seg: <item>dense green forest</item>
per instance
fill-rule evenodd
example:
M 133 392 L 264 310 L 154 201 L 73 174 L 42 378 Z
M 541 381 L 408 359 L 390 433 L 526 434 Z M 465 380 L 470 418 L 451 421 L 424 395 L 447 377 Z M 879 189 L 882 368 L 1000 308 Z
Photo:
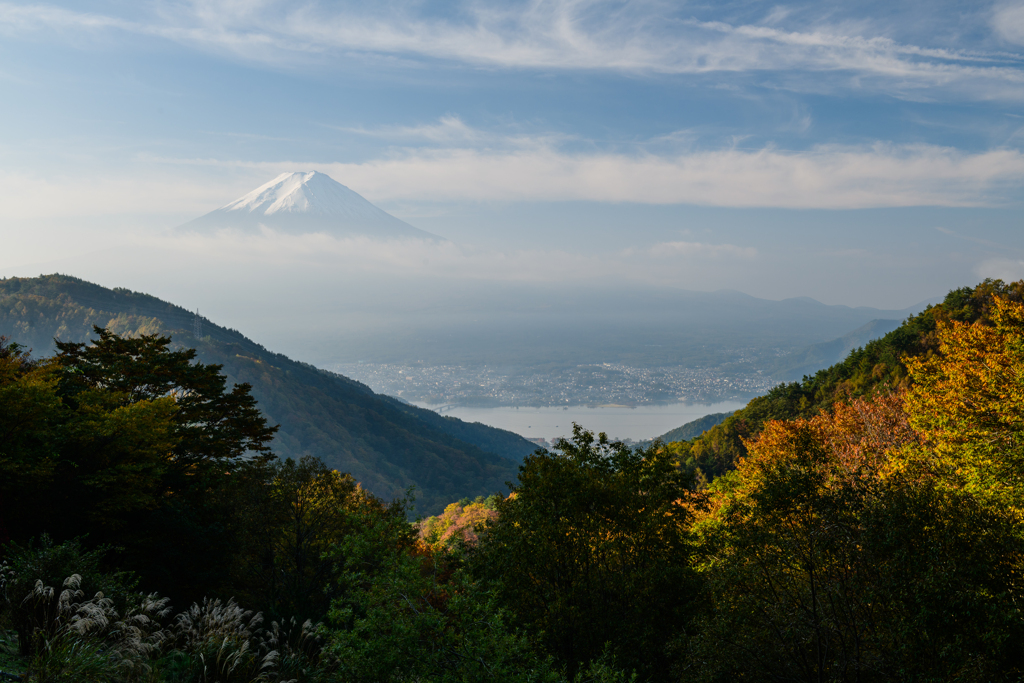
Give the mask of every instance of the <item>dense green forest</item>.
M 365 385 L 268 351 L 237 332 L 201 319 L 200 331 L 196 329 L 196 314 L 148 295 L 121 289 L 108 289 L 66 275 L 0 279 L 0 334 L 43 355 L 53 350 L 53 339 L 82 342 L 89 338 L 95 324 L 119 335 L 161 334 L 171 336 L 173 348 L 195 348 L 201 361 L 220 365 L 229 383 L 248 383 L 262 413 L 272 424 L 281 425 L 274 442 L 274 453 L 285 458 L 313 455 L 335 469 L 352 473 L 366 489 L 388 499 L 402 495 L 409 486 L 416 486 L 416 509 L 426 513 L 438 512 L 453 499 L 466 495 L 487 495 L 506 488 L 504 483 L 514 478 L 517 465 L 535 446 L 514 433 L 444 416 L 375 394 Z
M 699 436 L 711 428 L 720 424 L 733 414 L 731 411 L 727 413 L 715 413 L 706 415 L 691 421 L 664 434 L 657 439 L 665 443 L 670 443 L 689 440 Z
M 32 681 L 186 682 L 239 681 L 543 681 L 571 683 L 645 681 L 1019 681 L 1024 674 L 1024 617 L 1020 606 L 1024 572 L 1024 283 L 987 282 L 962 290 L 831 368 L 775 390 L 692 441 L 632 448 L 576 426 L 572 438 L 525 458 L 509 495 L 459 499 L 436 516 L 410 525 L 407 499 L 385 502 L 316 458 L 278 459 L 270 452 L 275 434 L 246 385 L 231 386 L 218 369 L 161 337 L 97 331 L 93 344 L 61 343 L 52 357 L 30 356 L 9 341 L 0 346 L 0 523 L 5 536 L 0 567 L 0 669 L 25 672 Z M 700 449 L 717 445 L 734 449 L 716 461 Z

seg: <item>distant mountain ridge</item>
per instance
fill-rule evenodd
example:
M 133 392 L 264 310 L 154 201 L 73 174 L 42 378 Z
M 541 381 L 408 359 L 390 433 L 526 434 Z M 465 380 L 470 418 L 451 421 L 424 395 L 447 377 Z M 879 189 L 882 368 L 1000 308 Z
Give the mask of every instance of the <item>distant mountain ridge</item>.
M 418 286 L 411 279 L 403 284 L 401 314 L 381 313 L 365 329 L 321 327 L 322 334 L 285 339 L 275 330 L 260 331 L 264 338 L 322 366 L 360 362 L 400 364 L 412 360 L 429 365 L 549 366 L 553 364 L 618 363 L 635 367 L 683 366 L 714 367 L 756 355 L 758 366 L 768 369 L 779 355 L 802 351 L 811 344 L 830 341 L 876 319 L 903 319 L 924 309 L 923 305 L 896 310 L 830 305 L 809 298 L 773 301 L 726 289 L 713 292 L 622 286 L 607 288 L 580 285 L 550 286 L 533 282 L 479 283 L 467 288 L 462 282 L 442 290 Z M 365 300 L 385 312 L 397 297 L 390 290 L 386 296 L 369 291 Z
M 784 382 L 796 381 L 807 375 L 811 375 L 820 370 L 831 366 L 844 360 L 850 352 L 865 345 L 872 340 L 880 338 L 899 327 L 903 321 L 894 319 L 876 319 L 836 339 L 812 345 L 805 349 L 782 357 L 771 371 L 771 377 Z
M 195 232 L 211 232 L 223 229 L 233 229 L 257 234 L 263 227 L 290 234 L 301 234 L 321 232 L 337 237 L 367 237 L 375 239 L 414 239 L 441 240 L 438 236 L 418 229 L 380 209 L 354 191 L 319 171 L 284 173 L 247 194 L 210 213 L 179 226 L 178 231 Z
M 416 510 L 433 515 L 453 500 L 498 492 L 516 476 L 518 463 L 536 447 L 515 433 L 447 417 L 376 394 L 363 384 L 270 351 L 241 334 L 153 296 L 124 289 L 108 289 L 67 275 L 0 279 L 0 334 L 32 347 L 36 357 L 52 352 L 52 338 L 80 341 L 90 338 L 94 324 L 120 334 L 170 334 L 177 345 L 196 348 L 200 361 L 221 364 L 229 382 L 248 382 L 261 410 L 272 424 L 282 425 L 272 447 L 278 455 L 296 457 L 311 453 L 339 471 L 351 472 L 364 487 L 385 499 L 400 495 L 410 486 L 416 486 Z

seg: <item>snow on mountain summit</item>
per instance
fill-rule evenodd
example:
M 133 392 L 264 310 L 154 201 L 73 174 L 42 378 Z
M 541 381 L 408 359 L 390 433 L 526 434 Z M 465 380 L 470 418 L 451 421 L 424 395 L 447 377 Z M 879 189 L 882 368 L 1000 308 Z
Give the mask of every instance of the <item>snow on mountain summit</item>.
M 401 238 L 438 239 L 438 237 L 414 227 L 380 209 L 357 193 L 322 173 L 314 171 L 284 173 L 223 207 L 183 225 L 180 230 L 206 232 L 221 229 L 239 229 L 246 232 L 257 232 L 263 227 L 294 234 L 321 232 L 341 237 L 362 236 L 387 239 Z
M 256 214 L 267 215 L 284 212 L 368 218 L 387 214 L 353 191 L 324 174 L 315 171 L 285 173 L 222 208 L 226 211 L 245 211 Z

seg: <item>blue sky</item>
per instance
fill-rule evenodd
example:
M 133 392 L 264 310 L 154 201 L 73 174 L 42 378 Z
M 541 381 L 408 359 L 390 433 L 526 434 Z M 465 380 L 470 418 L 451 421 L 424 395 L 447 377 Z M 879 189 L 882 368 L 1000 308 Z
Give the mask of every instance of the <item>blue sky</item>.
M 318 2 L 255 0 L 192 2 L 107 1 L 63 3 L 0 2 L 0 221 L 9 249 L 0 259 L 2 272 L 151 235 L 220 206 L 284 171 L 321 169 L 395 215 L 474 249 L 443 263 L 453 273 L 470 259 L 500 261 L 507 270 L 529 262 L 568 279 L 597 271 L 690 289 L 731 288 L 770 298 L 806 295 L 831 303 L 901 307 L 988 276 L 1024 278 L 1024 2 L 905 2 L 721 3 L 563 1 L 507 2 Z M 154 289 L 144 282 L 104 283 Z

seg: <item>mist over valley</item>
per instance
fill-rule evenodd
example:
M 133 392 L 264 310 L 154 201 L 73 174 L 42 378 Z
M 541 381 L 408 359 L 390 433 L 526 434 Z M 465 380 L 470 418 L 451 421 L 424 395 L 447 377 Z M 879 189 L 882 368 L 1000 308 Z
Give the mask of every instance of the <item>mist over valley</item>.
M 927 302 L 899 310 L 826 305 L 805 296 L 775 301 L 728 290 L 702 292 L 636 278 L 632 263 L 649 276 L 659 264 L 652 254 L 623 254 L 611 271 L 584 255 L 549 255 L 547 261 L 457 244 L 415 229 L 321 172 L 286 172 L 227 205 L 165 233 L 80 257 L 28 266 L 49 272 L 73 272 L 113 287 L 126 280 L 173 301 L 194 301 L 203 314 L 229 323 L 275 351 L 357 379 L 376 391 L 423 404 L 472 407 L 702 404 L 749 399 L 765 392 L 780 381 L 800 378 L 787 365 L 810 347 L 853 335 L 838 351 L 804 359 L 799 372 L 806 375 L 839 360 L 843 353 L 885 332 L 856 331 L 878 320 L 900 321 L 922 309 Z

